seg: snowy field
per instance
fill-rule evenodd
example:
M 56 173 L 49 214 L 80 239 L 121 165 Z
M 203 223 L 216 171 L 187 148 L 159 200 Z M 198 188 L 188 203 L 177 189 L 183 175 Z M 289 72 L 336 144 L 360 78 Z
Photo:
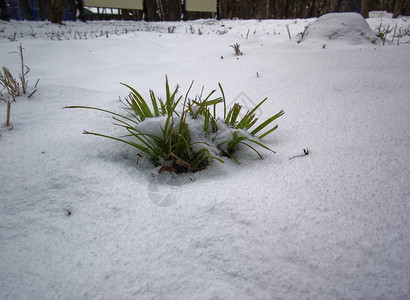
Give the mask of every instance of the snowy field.
M 20 96 L 11 106 L 11 127 L 5 128 L 6 103 L 0 103 L 0 299 L 410 299 L 410 39 L 408 35 L 391 42 L 393 31 L 384 45 L 374 34 L 380 26 L 406 30 L 410 25 L 410 17 L 393 19 L 386 14 L 374 13 L 365 26 L 350 15 L 343 15 L 337 24 L 325 20 L 236 20 L 151 23 L 141 22 L 69 22 L 60 26 L 44 22 L 0 22 L 0 66 L 7 66 L 17 78 L 20 69 L 19 56 L 13 53 L 22 42 L 25 62 L 30 67 L 29 86 L 40 80 L 36 93 L 29 99 Z M 285 115 L 278 119 L 279 129 L 264 140 L 276 153 L 262 150 L 263 160 L 246 148 L 238 154 L 241 164 L 225 159 L 224 165 L 216 161 L 208 169 L 194 174 L 172 175 L 158 172 L 145 157 L 139 158 L 134 148 L 101 138 L 81 134 L 86 129 L 120 137 L 124 132 L 114 125 L 109 115 L 89 110 L 61 109 L 68 105 L 90 105 L 122 112 L 118 96 L 125 97 L 129 91 L 118 82 L 130 84 L 146 97 L 151 89 L 164 96 L 166 74 L 172 88 L 179 84 L 183 94 L 195 80 L 190 96 L 218 88 L 218 82 L 222 83 L 228 103 L 240 102 L 247 107 L 269 98 L 257 113 L 262 121 L 283 108 Z M 235 56 L 230 44 L 240 43 L 243 56 Z M 310 155 L 291 158 L 302 153 L 307 147 Z M 309 23 L 308 29 L 301 41 L 301 34 Z

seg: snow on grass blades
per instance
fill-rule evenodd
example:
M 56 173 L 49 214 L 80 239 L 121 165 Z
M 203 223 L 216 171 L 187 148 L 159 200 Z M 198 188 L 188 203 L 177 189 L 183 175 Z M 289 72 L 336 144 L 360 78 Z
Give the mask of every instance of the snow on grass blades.
M 116 137 L 94 132 L 84 131 L 84 134 L 89 134 L 104 137 L 128 144 L 149 156 L 155 166 L 161 166 L 160 171 L 166 171 L 179 173 L 200 171 L 208 167 L 213 159 L 223 163 L 222 156 L 226 156 L 238 162 L 234 153 L 240 145 L 245 145 L 262 157 L 256 146 L 274 152 L 260 141 L 264 137 L 278 128 L 277 124 L 258 136 L 257 135 L 279 117 L 284 114 L 283 110 L 268 119 L 254 129 L 252 129 L 256 123 L 255 111 L 266 101 L 267 97 L 242 117 L 240 115 L 242 106 L 236 103 L 230 108 L 227 115 L 225 95 L 220 83 L 219 90 L 222 96 L 218 97 L 213 96 L 217 90 L 213 90 L 202 100 L 202 94 L 190 100 L 189 95 L 193 82 L 186 93 L 182 106 L 182 110 L 178 113 L 176 109 L 184 96 L 178 96 L 179 85 L 171 92 L 169 85 L 168 78 L 166 78 L 165 91 L 166 89 L 166 100 L 159 99 L 151 89 L 150 94 L 151 105 L 132 87 L 126 84 L 121 84 L 130 89 L 130 93 L 122 102 L 127 113 L 121 114 L 100 108 L 84 106 L 68 106 L 64 108 L 85 108 L 105 112 L 111 114 L 117 126 L 123 127 L 127 133 L 123 136 Z M 221 103 L 224 105 L 224 119 L 217 117 L 216 106 Z

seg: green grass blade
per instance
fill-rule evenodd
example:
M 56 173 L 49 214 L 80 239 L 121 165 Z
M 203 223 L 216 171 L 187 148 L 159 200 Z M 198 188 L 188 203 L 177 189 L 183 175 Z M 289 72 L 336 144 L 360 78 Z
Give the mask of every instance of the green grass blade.
M 237 103 L 235 103 L 233 107 L 233 110 L 230 122 L 230 125 L 234 126 L 238 116 L 239 116 L 239 114 L 241 110 L 242 106 Z
M 248 112 L 245 115 L 235 127 L 237 129 L 242 129 L 246 127 L 251 122 L 254 117 L 254 115 L 250 115 L 248 110 Z
M 238 124 L 236 128 L 238 129 L 242 129 L 244 128 L 248 129 L 252 127 L 253 124 L 255 124 L 255 122 L 252 123 L 252 125 L 250 125 L 254 116 L 255 111 L 268 99 L 266 98 L 263 100 L 258 104 L 250 111 L 248 111 Z
M 278 128 L 278 125 L 275 126 L 269 130 L 265 132 L 265 133 L 258 137 L 261 139 L 267 135 L 274 131 Z
M 241 142 L 241 144 L 245 145 L 252 149 L 253 151 L 257 153 L 261 160 L 262 159 L 263 159 L 262 155 L 253 147 L 250 145 L 244 142 Z
M 236 157 L 232 154 L 227 152 L 223 152 L 224 154 L 225 155 L 229 157 L 237 163 L 239 164 L 239 162 Z
M 262 143 L 258 141 L 252 139 L 246 138 L 246 140 L 256 144 L 261 147 L 274 153 L 277 153 Z
M 114 112 L 99 108 L 86 106 L 66 106 L 62 109 L 69 108 L 79 108 L 95 110 L 104 112 L 109 113 L 113 115 L 117 116 L 132 122 L 136 124 L 138 124 L 140 121 L 138 118 L 137 121 L 133 120 L 122 115 Z
M 218 83 L 221 93 L 222 93 L 222 97 L 224 105 L 224 119 L 226 119 L 226 101 L 224 92 L 222 87 L 220 83 Z
M 269 98 L 266 98 L 263 100 L 257 105 L 249 112 L 249 115 L 252 115 L 265 101 Z
M 170 97 L 170 92 L 168 80 L 167 75 L 166 76 L 166 99 L 167 99 L 166 101 L 167 105 L 170 100 L 171 96 Z
M 225 162 L 221 159 L 217 157 L 213 156 L 211 156 L 209 150 L 205 148 L 203 148 L 198 152 L 205 152 L 208 159 L 210 162 L 213 158 L 214 159 L 220 162 L 220 163 L 224 163 Z
M 127 102 L 130 106 L 130 108 L 134 111 L 136 115 L 138 115 L 142 122 L 143 121 L 145 120 L 145 115 L 140 107 L 138 102 L 136 100 L 136 96 L 132 94 L 129 95 L 129 100 L 127 100 Z
M 165 116 L 167 114 L 167 110 L 165 105 L 163 101 L 162 100 L 160 100 L 159 99 L 160 103 L 162 114 L 163 115 Z
M 243 127 L 247 130 L 253 126 L 258 120 L 258 118 L 256 118 L 254 119 Z
M 211 118 L 211 120 L 212 132 L 214 133 L 218 131 L 218 127 L 217 122 L 215 119 L 216 118 Z
M 215 105 L 222 102 L 223 101 L 222 98 L 219 97 L 212 100 L 206 101 L 203 102 L 204 106 L 208 106 Z
M 254 135 L 271 123 L 273 121 L 278 118 L 284 114 L 284 112 L 282 109 L 280 112 L 268 119 L 256 128 L 251 132 L 251 135 Z
M 135 131 L 137 132 L 133 132 L 130 130 L 128 130 L 132 136 L 133 136 L 146 146 L 146 148 L 150 150 L 155 156 L 160 157 L 165 157 L 162 147 L 161 139 L 159 139 L 156 137 L 140 133 L 141 132 Z M 157 144 L 155 144 L 148 138 L 146 137 L 150 137 Z
M 233 108 L 232 106 L 229 110 L 228 114 L 225 120 L 225 124 L 228 124 L 226 125 L 230 124 L 230 120 L 233 112 Z
M 155 96 L 154 91 L 150 90 L 150 94 L 151 100 L 153 106 L 154 112 L 154 114 L 157 118 L 159 115 L 159 111 L 157 101 Z
M 186 112 L 186 106 L 187 104 L 189 108 L 190 107 L 189 103 L 188 96 L 192 87 L 194 83 L 194 81 L 192 81 L 185 95 L 185 97 L 183 107 L 182 115 L 184 115 Z M 190 110 L 190 109 L 191 108 L 187 109 Z M 188 100 L 188 104 L 187 102 Z
M 177 106 L 182 98 L 182 97 L 181 95 L 172 107 L 171 107 L 170 112 L 171 116 L 174 112 L 179 118 L 180 116 L 175 110 Z
M 124 121 L 118 118 L 113 116 L 112 118 L 117 121 L 121 123 L 122 124 L 117 124 L 115 125 L 121 126 L 127 128 L 134 128 L 131 125 Z
M 84 131 L 83 134 L 88 134 L 102 137 L 115 140 L 118 141 L 128 144 L 142 151 L 147 154 L 151 157 L 151 154 L 148 148 L 146 148 L 140 145 L 129 141 L 114 137 L 102 134 L 92 132 Z
M 204 114 L 203 112 L 204 118 L 204 122 L 203 131 L 207 133 L 208 133 L 208 131 L 210 120 L 210 114 L 208 109 L 205 109 Z
M 135 89 L 128 85 L 124 83 L 119 83 L 127 87 L 131 90 L 135 97 L 135 99 L 139 106 L 139 109 L 143 112 L 143 116 L 146 117 L 151 117 L 153 116 L 151 112 L 149 107 L 144 99 Z
M 137 102 L 139 107 L 143 114 L 145 118 L 149 118 L 153 117 L 153 116 L 149 107 L 145 100 L 139 95 L 135 95 L 133 94 L 134 97 L 136 102 Z

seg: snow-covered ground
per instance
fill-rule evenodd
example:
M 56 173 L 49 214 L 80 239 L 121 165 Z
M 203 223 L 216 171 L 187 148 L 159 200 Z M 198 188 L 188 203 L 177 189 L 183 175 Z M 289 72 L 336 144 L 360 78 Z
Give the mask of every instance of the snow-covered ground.
M 373 14 L 366 24 L 356 22 L 347 35 L 301 35 L 307 25 L 316 20 L 236 20 L 151 23 L 139 22 L 117 22 L 69 23 L 60 26 L 42 22 L 0 22 L 0 66 L 7 66 L 17 77 L 20 57 L 13 53 L 22 42 L 25 62 L 30 67 L 29 86 L 41 78 L 36 92 L 30 100 L 23 97 L 12 103 L 11 128 L 0 126 L 0 299 L 410 299 L 410 293 L 410 152 L 410 36 L 391 42 L 392 32 L 385 46 L 368 38 L 380 25 L 408 29 L 410 18 L 391 19 L 385 14 Z M 239 102 L 249 106 L 269 97 L 257 114 L 262 120 L 284 108 L 286 114 L 278 119 L 279 129 L 264 141 L 278 153 L 261 152 L 265 158 L 261 161 L 253 151 L 243 150 L 238 154 L 241 164 L 226 160 L 198 173 L 181 175 L 159 174 L 146 158 L 139 158 L 134 148 L 105 139 L 81 134 L 84 129 L 119 136 L 123 133 L 106 114 L 94 111 L 61 109 L 67 105 L 90 105 L 121 112 L 119 98 L 129 93 L 119 82 L 130 84 L 147 97 L 151 88 L 160 95 L 165 93 L 165 74 L 172 87 L 179 84 L 183 94 L 194 79 L 193 98 L 205 85 L 205 93 L 217 88 L 220 81 L 229 103 Z M 352 24 L 350 15 L 344 15 L 340 24 L 325 23 L 330 32 L 340 33 L 340 27 Z M 243 54 L 237 58 L 229 45 L 240 43 Z M 5 122 L 6 104 L 0 101 L 0 122 Z M 289 158 L 302 153 L 307 147 L 310 155 Z M 323 30 L 323 25 L 316 23 L 312 28 Z

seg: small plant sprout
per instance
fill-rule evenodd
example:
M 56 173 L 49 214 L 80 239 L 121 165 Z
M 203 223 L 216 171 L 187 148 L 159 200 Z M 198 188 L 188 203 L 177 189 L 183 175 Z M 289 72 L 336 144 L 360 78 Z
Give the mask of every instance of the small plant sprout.
M 293 156 L 289 158 L 289 160 L 293 159 L 293 158 L 305 156 L 309 155 L 309 149 L 307 148 L 305 149 L 303 149 L 303 154 Z
M 229 46 L 232 47 L 234 49 L 235 55 L 239 56 L 244 54 L 240 51 L 240 45 L 237 43 L 234 44 Z
M 283 115 L 283 110 L 252 130 L 256 122 L 255 112 L 266 100 L 261 101 L 257 106 L 240 118 L 241 106 L 237 103 L 231 107 L 227 114 L 225 95 L 220 83 L 219 90 L 222 96 L 215 96 L 217 89 L 210 92 L 203 98 L 203 87 L 201 95 L 192 100 L 189 96 L 193 83 L 193 81 L 184 95 L 179 95 L 179 85 L 172 91 L 169 86 L 168 78 L 166 78 L 165 89 L 165 100 L 159 99 L 151 89 L 150 94 L 150 105 L 137 90 L 126 84 L 122 84 L 130 90 L 129 95 L 122 101 L 126 113 L 121 114 L 95 107 L 81 106 L 68 106 L 64 108 L 82 108 L 100 111 L 111 114 L 116 124 L 126 130 L 126 134 L 122 137 L 114 137 L 109 135 L 85 131 L 84 133 L 112 139 L 132 146 L 149 157 L 155 166 L 160 167 L 159 172 L 166 171 L 174 173 L 195 172 L 207 168 L 213 160 L 223 163 L 222 155 L 229 157 L 238 162 L 233 152 L 241 145 L 245 145 L 257 153 L 261 159 L 262 156 L 255 147 L 256 146 L 272 151 L 260 141 L 263 137 L 277 129 L 277 125 L 261 134 L 259 133 L 277 118 Z M 220 102 L 224 104 L 224 112 L 223 119 L 217 116 L 217 106 Z M 177 112 L 177 107 L 183 108 Z
M 380 37 L 383 42 L 383 45 L 384 47 L 388 34 L 392 32 L 393 28 L 392 27 L 391 29 L 389 24 L 386 28 L 382 28 L 382 24 L 381 22 L 378 28 L 377 27 L 378 33 L 377 31 L 376 36 Z
M 310 25 L 310 23 L 307 25 L 306 25 L 302 33 L 301 31 L 298 35 L 299 37 L 300 35 L 300 38 L 298 42 L 296 43 L 299 43 L 303 40 Z

